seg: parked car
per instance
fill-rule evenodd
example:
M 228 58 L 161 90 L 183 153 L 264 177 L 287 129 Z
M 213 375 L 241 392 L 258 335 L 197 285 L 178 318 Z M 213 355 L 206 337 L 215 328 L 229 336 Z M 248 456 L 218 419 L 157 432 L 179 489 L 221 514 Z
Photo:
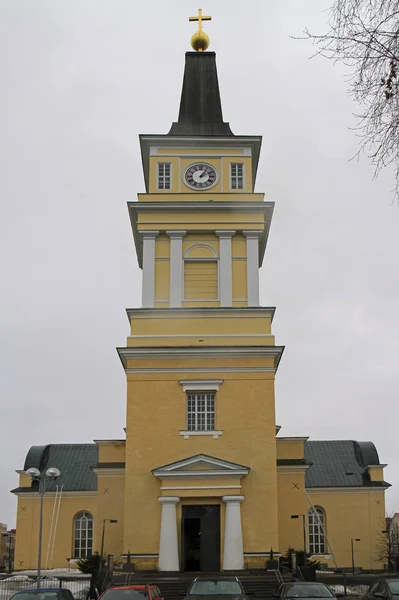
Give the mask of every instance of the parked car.
M 273 596 L 282 600 L 290 598 L 298 598 L 305 599 L 322 598 L 329 599 L 343 597 L 343 593 L 338 593 L 334 594 L 325 584 L 314 582 L 291 582 L 289 583 L 284 583 L 280 585 L 277 591 Z
M 389 600 L 396 600 L 399 595 L 399 579 L 384 578 L 382 579 L 375 580 L 370 586 L 368 590 L 362 597 L 363 600 L 380 600 L 381 598 Z
M 222 598 L 239 599 L 246 600 L 246 594 L 240 582 L 237 577 L 197 577 L 192 583 L 185 596 L 185 600 L 204 600 L 204 596 L 208 600 L 214 598 L 218 600 L 222 600 Z
M 59 588 L 37 588 L 33 589 L 27 589 L 16 592 L 9 600 L 74 600 L 74 597 L 72 593 L 69 589 Z
M 127 586 L 116 586 L 108 588 L 100 597 L 103 600 L 163 600 L 161 593 L 158 587 L 154 585 L 129 585 Z

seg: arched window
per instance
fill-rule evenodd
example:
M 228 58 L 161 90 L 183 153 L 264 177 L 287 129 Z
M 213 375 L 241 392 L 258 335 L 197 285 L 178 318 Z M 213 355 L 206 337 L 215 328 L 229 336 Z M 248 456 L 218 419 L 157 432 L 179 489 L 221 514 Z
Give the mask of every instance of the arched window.
M 87 512 L 79 512 L 74 519 L 74 539 L 73 543 L 74 553 L 74 558 L 86 558 L 91 556 L 93 551 L 93 518 L 91 514 Z
M 325 529 L 325 514 L 322 508 L 316 507 L 312 507 L 308 513 L 308 524 L 309 546 L 309 551 L 311 555 L 325 554 L 326 550 Z
M 218 285 L 218 258 L 217 254 L 213 248 L 205 244 L 196 244 L 187 251 L 184 257 L 184 300 L 189 301 L 217 301 L 219 296 Z

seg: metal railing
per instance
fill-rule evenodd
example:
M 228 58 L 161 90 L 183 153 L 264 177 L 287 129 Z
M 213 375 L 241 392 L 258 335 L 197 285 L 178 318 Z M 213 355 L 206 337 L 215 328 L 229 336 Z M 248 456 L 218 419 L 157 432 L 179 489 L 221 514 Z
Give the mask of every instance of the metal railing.
M 76 600 L 85 600 L 89 590 L 90 584 L 90 576 L 68 577 L 59 576 L 55 577 L 41 577 L 41 588 L 62 588 L 70 590 Z M 16 575 L 0 580 L 0 600 L 8 600 L 17 592 L 24 590 L 37 588 L 37 579 L 35 576 L 21 575 Z

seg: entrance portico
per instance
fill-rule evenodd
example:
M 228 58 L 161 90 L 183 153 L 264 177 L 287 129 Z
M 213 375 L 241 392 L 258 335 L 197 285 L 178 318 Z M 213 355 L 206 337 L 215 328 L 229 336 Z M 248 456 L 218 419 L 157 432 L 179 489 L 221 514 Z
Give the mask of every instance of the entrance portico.
M 154 476 L 161 480 L 161 495 L 158 500 L 162 506 L 158 570 L 163 571 L 193 570 L 216 571 L 223 565 L 223 570 L 239 570 L 244 568 L 243 546 L 240 507 L 244 497 L 241 493 L 241 478 L 251 472 L 248 467 L 203 454 L 199 454 L 152 470 Z M 181 550 L 179 555 L 179 533 Z M 223 531 L 221 525 L 222 521 L 224 525 Z

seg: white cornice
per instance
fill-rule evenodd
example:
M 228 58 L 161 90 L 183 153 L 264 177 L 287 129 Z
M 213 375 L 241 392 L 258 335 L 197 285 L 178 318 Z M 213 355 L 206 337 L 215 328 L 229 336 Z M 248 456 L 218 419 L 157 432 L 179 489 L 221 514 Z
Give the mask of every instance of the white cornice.
M 211 367 L 195 368 L 191 367 L 187 368 L 128 368 L 125 369 L 126 374 L 142 374 L 149 373 L 147 374 L 162 373 L 238 373 L 271 373 L 275 372 L 275 368 L 267 367 L 226 367 Z
M 190 391 L 219 391 L 220 384 L 221 386 L 224 381 L 219 379 L 217 380 L 208 380 L 202 379 L 204 380 L 180 380 L 179 382 L 183 388 L 183 392 Z
M 156 212 L 160 213 L 181 212 L 207 213 L 217 211 L 224 211 L 236 213 L 260 212 L 264 214 L 264 229 L 261 233 L 259 240 L 259 266 L 262 265 L 274 208 L 274 202 L 233 201 L 220 201 L 216 200 L 199 201 L 162 201 L 146 202 L 144 201 L 128 202 L 128 208 L 136 249 L 137 256 L 140 268 L 142 268 L 142 238 L 137 228 L 138 217 L 139 213 L 151 213 Z M 198 227 L 194 230 L 190 230 L 190 234 L 196 231 L 207 231 L 212 224 L 208 222 L 201 223 L 195 220 L 194 224 Z M 163 223 L 151 223 L 151 227 L 157 227 L 160 232 L 166 231 L 173 223 L 166 221 Z M 251 223 L 247 222 L 245 229 L 251 229 Z M 186 221 L 182 223 L 182 230 L 188 223 Z M 223 224 L 219 222 L 217 228 L 219 231 Z M 230 221 L 228 224 L 230 229 L 233 224 Z M 254 222 L 253 227 L 259 226 L 259 224 Z
M 176 358 L 265 358 L 269 357 L 274 359 L 274 370 L 277 370 L 280 359 L 284 350 L 284 346 L 242 346 L 242 347 L 228 346 L 184 347 L 186 346 L 176 347 L 172 346 L 168 347 L 132 347 L 116 348 L 124 368 L 127 368 L 127 361 L 130 359 L 135 359 L 139 358 L 144 359 L 155 358 L 153 359 Z
M 218 458 L 203 454 L 198 454 L 185 459 L 174 462 L 152 470 L 153 475 L 159 479 L 168 478 L 185 478 L 189 477 L 193 478 L 214 477 L 233 477 L 237 476 L 241 477 L 249 473 L 250 468 Z M 209 465 L 209 469 L 203 469 L 195 470 L 195 465 Z
M 156 318 L 161 319 L 165 318 L 186 319 L 188 317 L 192 319 L 197 318 L 202 320 L 207 317 L 220 319 L 223 318 L 234 318 L 242 316 L 246 318 L 260 318 L 266 316 L 270 316 L 272 320 L 276 311 L 275 307 L 233 307 L 201 308 L 197 307 L 167 308 L 130 308 L 126 309 L 129 320 L 134 317 L 134 319 L 152 319 Z
M 104 440 L 99 439 L 95 439 L 92 441 L 98 445 L 113 445 L 111 446 L 118 445 L 125 445 L 126 443 L 126 439 L 102 439 Z
M 167 213 L 172 212 L 213 212 L 216 210 L 222 210 L 227 209 L 231 212 L 264 212 L 273 211 L 275 203 L 270 201 L 241 201 L 235 200 L 227 201 L 218 201 L 217 199 L 209 200 L 193 200 L 187 201 L 177 200 L 152 201 L 148 202 L 142 201 L 129 201 L 128 206 L 129 210 L 146 213 L 161 212 Z M 174 194 L 177 198 L 179 194 Z M 248 233 L 253 234 L 252 230 Z M 215 193 L 215 196 L 219 195 Z
M 293 442 L 300 441 L 305 442 L 310 438 L 308 437 L 276 437 L 277 442 Z
M 238 470 L 228 470 L 230 471 L 213 469 L 209 470 L 201 470 L 203 469 L 197 471 L 193 470 L 183 470 L 171 472 L 160 472 L 158 473 L 154 472 L 154 475 L 160 479 L 167 478 L 182 478 L 180 477 L 188 478 L 198 478 L 198 479 L 206 477 L 232 477 L 239 476 L 241 477 L 248 474 L 249 471 L 244 469 Z

